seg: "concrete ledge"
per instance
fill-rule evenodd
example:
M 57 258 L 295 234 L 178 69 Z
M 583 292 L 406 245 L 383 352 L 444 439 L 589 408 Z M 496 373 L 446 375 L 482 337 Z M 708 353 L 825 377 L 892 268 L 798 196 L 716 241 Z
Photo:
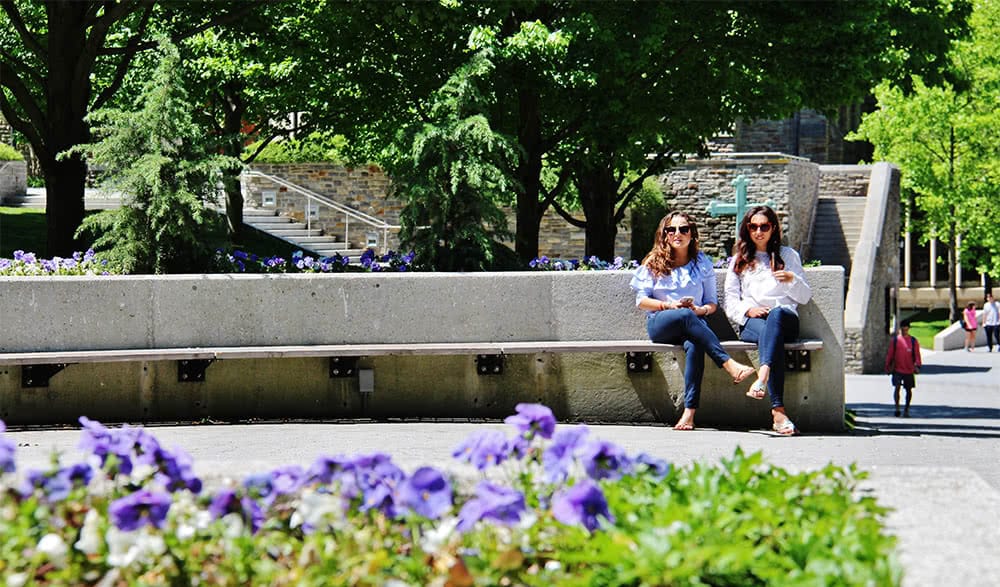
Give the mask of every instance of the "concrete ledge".
M 964 347 L 966 332 L 963 328 L 961 320 L 953 323 L 938 333 L 934 337 L 934 351 L 945 351 L 959 349 Z M 977 320 L 979 327 L 976 332 L 976 346 L 986 346 L 986 342 L 985 330 L 982 326 L 983 322 L 983 310 L 977 310 Z
M 0 278 L 1 353 L 61 352 L 132 349 L 346 345 L 562 341 L 644 341 L 644 314 L 634 308 L 629 272 L 515 272 L 463 274 L 211 275 Z M 81 414 L 110 421 L 215 418 L 345 417 L 503 417 L 520 401 L 545 402 L 564 420 L 671 421 L 682 411 L 682 354 L 658 353 L 651 374 L 629 374 L 620 354 L 587 350 L 569 354 L 523 354 L 509 357 L 501 376 L 477 376 L 474 356 L 454 355 L 370 356 L 358 365 L 374 372 L 374 393 L 360 394 L 358 379 L 330 378 L 326 357 L 254 358 L 217 361 L 207 368 L 205 382 L 179 382 L 175 362 L 146 356 L 127 362 L 71 365 L 52 377 L 47 388 L 21 388 L 19 366 L 0 367 L 0 418 L 15 423 L 74 421 Z M 840 430 L 843 425 L 843 270 L 837 266 L 806 269 L 815 299 L 800 309 L 802 338 L 820 340 L 824 349 L 813 354 L 811 371 L 788 373 L 785 404 L 803 430 Z M 709 426 L 766 426 L 770 418 L 766 403 L 745 399 L 743 386 L 734 387 L 721 369 L 706 369 L 699 422 Z M 757 353 L 735 352 L 734 357 L 749 362 Z

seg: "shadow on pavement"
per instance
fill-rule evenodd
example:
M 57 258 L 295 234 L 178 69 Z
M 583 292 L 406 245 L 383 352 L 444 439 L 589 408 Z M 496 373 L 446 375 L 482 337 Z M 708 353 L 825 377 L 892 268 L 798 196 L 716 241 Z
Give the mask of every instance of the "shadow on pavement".
M 869 435 L 926 436 L 926 435 L 977 438 L 1000 438 L 1000 425 L 992 425 L 993 422 L 1000 422 L 1000 409 L 995 408 L 940 405 L 911 405 L 910 418 L 896 417 L 894 413 L 894 405 L 889 403 L 864 403 L 847 405 L 857 415 L 855 434 Z M 963 420 L 980 420 L 992 422 L 972 423 Z M 952 422 L 930 422 L 926 420 L 949 420 Z
M 959 365 L 925 364 L 920 368 L 920 375 L 954 374 L 967 373 L 985 373 L 991 371 L 991 367 Z

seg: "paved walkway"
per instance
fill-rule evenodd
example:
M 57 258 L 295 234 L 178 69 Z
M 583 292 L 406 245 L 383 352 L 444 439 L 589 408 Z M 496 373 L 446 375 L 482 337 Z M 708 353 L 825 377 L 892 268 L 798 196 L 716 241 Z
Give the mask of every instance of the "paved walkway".
M 989 354 L 983 348 L 973 354 L 960 351 L 925 353 L 925 368 L 919 377 L 910 419 L 894 418 L 888 375 L 846 376 L 848 407 L 856 411 L 858 429 L 852 434 L 832 435 L 808 434 L 795 438 L 781 438 L 764 431 L 699 430 L 679 433 L 663 426 L 593 426 L 596 436 L 617 442 L 632 452 L 645 451 L 682 465 L 696 461 L 711 462 L 730 456 L 738 445 L 748 452 L 761 450 L 768 461 L 795 470 L 854 462 L 872 474 L 861 489 L 872 492 L 882 504 L 894 508 L 887 521 L 890 531 L 898 536 L 906 587 L 939 585 L 996 586 L 1000 571 L 1000 352 Z M 308 464 L 320 454 L 385 451 L 403 467 L 450 462 L 450 452 L 471 430 L 496 424 L 460 422 L 343 423 L 339 422 L 200 426 L 156 426 L 156 437 L 169 446 L 180 445 L 194 457 L 199 474 L 241 477 L 247 473 L 290 463 Z M 9 432 L 18 443 L 18 459 L 22 466 L 45 466 L 53 448 L 73 455 L 79 435 L 77 430 L 31 430 Z

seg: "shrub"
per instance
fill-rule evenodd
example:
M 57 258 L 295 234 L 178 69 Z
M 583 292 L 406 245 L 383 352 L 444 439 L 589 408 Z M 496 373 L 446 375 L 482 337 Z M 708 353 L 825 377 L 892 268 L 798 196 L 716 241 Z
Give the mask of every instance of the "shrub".
M 340 135 L 329 136 L 319 132 L 315 132 L 302 139 L 275 140 L 267 144 L 253 160 L 254 163 L 271 164 L 310 163 L 327 162 L 341 164 L 344 160 L 342 153 L 346 145 L 346 139 Z M 254 143 L 247 146 L 244 150 L 244 158 L 251 156 L 260 148 L 258 143 Z
M 0 161 L 23 161 L 23 156 L 14 147 L 0 142 Z
M 142 428 L 110 428 L 81 417 L 83 461 L 24 472 L 16 482 L 16 445 L 0 432 L 0 504 L 5 526 L 0 538 L 0 571 L 10 584 L 53 584 L 482 585 L 899 585 L 901 576 L 893 554 L 894 539 L 885 534 L 879 522 L 885 511 L 870 497 L 854 497 L 859 471 L 828 466 L 818 471 L 795 474 L 764 464 L 760 455 L 737 452 L 718 466 L 676 468 L 650 455 L 628 455 L 621 447 L 592 437 L 585 426 L 560 428 L 548 408 L 537 404 L 518 404 L 516 415 L 506 418 L 513 434 L 490 428 L 476 430 L 452 454 L 468 467 L 451 473 L 427 465 L 407 474 L 386 454 L 320 456 L 307 468 L 292 465 L 209 487 L 195 474 L 192 459 L 180 449 L 168 449 Z

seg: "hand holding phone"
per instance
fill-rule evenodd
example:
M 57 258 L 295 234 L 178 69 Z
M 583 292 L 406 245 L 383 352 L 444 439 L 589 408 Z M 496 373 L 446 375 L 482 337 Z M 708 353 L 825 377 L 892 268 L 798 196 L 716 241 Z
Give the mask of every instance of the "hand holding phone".
M 686 296 L 679 299 L 679 304 L 683 307 L 689 307 L 693 306 L 694 302 L 694 298 L 691 296 Z

